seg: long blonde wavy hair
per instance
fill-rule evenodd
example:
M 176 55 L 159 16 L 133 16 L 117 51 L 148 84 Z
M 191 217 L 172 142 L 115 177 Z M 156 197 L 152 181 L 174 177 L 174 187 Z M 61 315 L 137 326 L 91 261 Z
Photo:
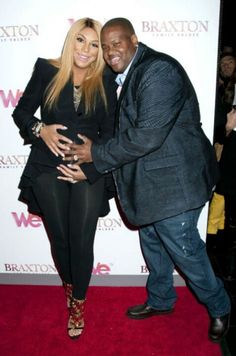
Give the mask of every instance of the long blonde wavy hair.
M 59 69 L 46 90 L 45 105 L 50 109 L 56 106 L 59 96 L 66 83 L 73 78 L 73 69 L 74 59 L 73 57 L 75 42 L 79 32 L 88 27 L 94 30 L 97 34 L 99 41 L 98 55 L 96 61 L 92 63 L 80 88 L 84 99 L 86 113 L 90 112 L 95 109 L 97 95 L 99 92 L 106 108 L 107 102 L 102 79 L 102 76 L 105 64 L 100 43 L 100 34 L 102 26 L 98 21 L 88 18 L 83 18 L 74 22 L 67 34 L 62 50 L 61 55 L 58 59 L 50 59 L 49 62 Z

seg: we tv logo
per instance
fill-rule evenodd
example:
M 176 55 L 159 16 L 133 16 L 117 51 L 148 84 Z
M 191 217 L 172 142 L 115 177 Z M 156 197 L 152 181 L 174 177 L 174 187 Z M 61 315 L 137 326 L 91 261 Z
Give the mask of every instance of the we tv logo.
M 42 223 L 42 219 L 38 216 L 29 213 L 25 215 L 22 211 L 19 215 L 17 212 L 11 212 L 13 218 L 17 226 L 17 227 L 21 228 L 22 227 L 28 228 L 29 227 L 36 228 L 41 227 Z
M 3 91 L 5 90 L 0 90 L 0 100 L 2 101 L 3 107 L 8 108 L 9 106 L 14 107 L 17 105 L 19 100 L 23 93 L 23 92 L 18 89 L 14 93 L 11 89 L 7 92 Z

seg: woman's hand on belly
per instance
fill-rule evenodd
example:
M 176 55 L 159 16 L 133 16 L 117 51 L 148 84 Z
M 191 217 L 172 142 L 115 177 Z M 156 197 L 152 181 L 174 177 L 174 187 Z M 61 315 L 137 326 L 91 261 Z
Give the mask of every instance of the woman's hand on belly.
M 57 178 L 61 180 L 67 181 L 71 183 L 74 183 L 82 181 L 87 179 L 85 175 L 78 164 L 75 163 L 75 164 L 62 165 L 62 164 L 57 167 L 57 169 L 64 175 L 62 176 L 58 176 Z
M 44 142 L 48 147 L 53 154 L 58 157 L 59 156 L 64 157 L 66 152 L 69 150 L 68 144 L 71 144 L 72 142 L 70 139 L 65 136 L 58 133 L 57 129 L 63 130 L 67 130 L 67 127 L 64 126 L 59 124 L 54 124 L 50 125 L 46 125 L 41 128 L 39 136 Z

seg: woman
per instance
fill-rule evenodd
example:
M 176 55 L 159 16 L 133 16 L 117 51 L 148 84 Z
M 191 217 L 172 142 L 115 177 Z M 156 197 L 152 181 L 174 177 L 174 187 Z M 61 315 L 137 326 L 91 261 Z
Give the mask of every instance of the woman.
M 113 117 L 116 100 L 116 85 L 114 79 L 114 75 L 105 68 L 100 45 L 100 36 L 101 24 L 93 19 L 84 18 L 75 22 L 70 29 L 66 37 L 60 58 L 53 60 L 39 58 L 36 62 L 32 76 L 18 104 L 13 113 L 13 117 L 25 142 L 32 144 L 31 152 L 19 184 L 21 191 L 19 199 L 27 203 L 30 213 L 41 214 L 50 240 L 52 255 L 65 289 L 69 310 L 68 333 L 69 337 L 76 338 L 80 336 L 84 327 L 84 305 L 93 265 L 93 245 L 98 217 L 106 215 L 109 211 L 108 199 L 113 195 L 107 188 L 111 178 L 100 175 L 92 163 L 79 165 L 71 163 L 63 180 L 63 171 L 68 168 L 59 168 L 66 154 L 70 152 L 70 145 L 78 140 L 77 133 L 83 133 L 96 142 L 103 142 L 112 136 L 114 122 Z M 70 171 L 76 171 L 80 179 L 75 182 L 70 175 Z M 41 120 L 37 119 L 34 115 L 40 106 Z M 58 179 L 59 174 L 62 179 Z

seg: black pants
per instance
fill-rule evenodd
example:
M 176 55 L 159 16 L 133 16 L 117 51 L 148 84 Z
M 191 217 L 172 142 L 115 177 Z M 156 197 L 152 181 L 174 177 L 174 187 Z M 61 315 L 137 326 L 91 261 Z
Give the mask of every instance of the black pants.
M 73 283 L 73 297 L 80 299 L 84 299 L 87 291 L 92 272 L 94 256 L 93 255 L 93 246 L 97 223 L 101 209 L 104 191 L 104 180 L 102 178 L 92 185 L 85 181 L 73 184 L 63 181 L 57 179 L 58 173 L 44 173 L 38 177 L 33 189 L 35 195 L 43 213 L 43 220 L 50 240 L 52 256 L 61 279 L 67 283 Z

